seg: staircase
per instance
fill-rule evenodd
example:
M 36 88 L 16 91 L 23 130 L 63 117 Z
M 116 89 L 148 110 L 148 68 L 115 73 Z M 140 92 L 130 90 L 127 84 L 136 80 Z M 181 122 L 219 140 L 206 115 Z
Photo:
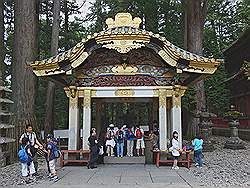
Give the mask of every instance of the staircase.
M 105 156 L 104 159 L 104 164 L 145 164 L 145 156 L 133 157 L 125 157 L 121 158 L 108 156 Z

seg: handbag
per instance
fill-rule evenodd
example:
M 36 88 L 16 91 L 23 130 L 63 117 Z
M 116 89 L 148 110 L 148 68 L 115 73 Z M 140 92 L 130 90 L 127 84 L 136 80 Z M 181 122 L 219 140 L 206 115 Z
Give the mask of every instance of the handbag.
M 103 146 L 100 146 L 99 151 L 99 155 L 103 155 L 104 153 Z

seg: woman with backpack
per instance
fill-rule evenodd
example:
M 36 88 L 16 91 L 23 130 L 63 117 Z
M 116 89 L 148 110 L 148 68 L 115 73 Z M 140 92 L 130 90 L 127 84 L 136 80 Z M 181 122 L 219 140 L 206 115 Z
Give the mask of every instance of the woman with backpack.
M 35 169 L 34 164 L 32 160 L 32 155 L 28 138 L 24 137 L 21 141 L 21 147 L 18 153 L 18 156 L 21 163 L 21 172 L 23 177 L 28 177 L 28 176 L 32 177 L 32 175 L 36 172 Z

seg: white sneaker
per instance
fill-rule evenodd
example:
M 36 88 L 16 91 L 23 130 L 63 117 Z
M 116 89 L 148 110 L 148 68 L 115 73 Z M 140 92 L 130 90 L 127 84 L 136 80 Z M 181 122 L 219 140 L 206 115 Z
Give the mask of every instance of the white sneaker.
M 178 170 L 180 168 L 177 166 L 176 165 L 175 170 Z

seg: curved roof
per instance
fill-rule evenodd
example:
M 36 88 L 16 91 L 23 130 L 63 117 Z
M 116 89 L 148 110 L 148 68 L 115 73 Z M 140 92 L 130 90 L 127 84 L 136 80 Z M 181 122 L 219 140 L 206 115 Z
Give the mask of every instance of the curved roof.
M 182 49 L 169 42 L 166 38 L 152 32 L 139 29 L 139 25 L 141 21 L 140 18 L 132 18 L 131 14 L 127 13 L 118 13 L 115 17 L 115 21 L 111 18 L 107 19 L 106 21 L 108 28 L 100 32 L 89 35 L 75 46 L 69 50 L 52 57 L 39 61 L 29 62 L 28 64 L 37 76 L 46 76 L 62 74 L 62 73 L 71 74 L 72 70 L 82 64 L 89 55 L 96 49 L 101 48 L 113 49 L 121 53 L 127 53 L 131 50 L 145 47 L 153 49 L 165 62 L 171 66 L 176 68 L 178 73 L 185 72 L 195 73 L 212 74 L 223 61 L 208 58 L 200 56 Z

